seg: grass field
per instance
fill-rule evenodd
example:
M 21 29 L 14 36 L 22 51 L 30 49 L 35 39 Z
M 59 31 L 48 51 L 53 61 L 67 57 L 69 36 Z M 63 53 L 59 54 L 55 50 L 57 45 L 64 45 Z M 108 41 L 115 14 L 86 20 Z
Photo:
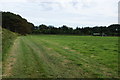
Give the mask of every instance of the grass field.
M 118 37 L 105 37 L 85 36 L 80 36 L 60 35 L 29 35 L 27 36 L 21 36 L 17 38 L 7 54 L 8 54 L 8 56 L 3 63 L 3 77 L 8 78 L 56 78 L 114 78 L 118 77 Z

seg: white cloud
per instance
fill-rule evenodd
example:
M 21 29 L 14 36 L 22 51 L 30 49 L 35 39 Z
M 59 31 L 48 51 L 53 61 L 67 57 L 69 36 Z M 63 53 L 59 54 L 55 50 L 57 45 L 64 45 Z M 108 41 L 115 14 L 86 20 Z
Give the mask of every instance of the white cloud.
M 26 2 L 28 0 L 0 0 L 0 2 Z
M 65 23 L 69 25 L 77 26 L 84 25 L 109 25 L 113 23 L 117 23 L 117 14 L 118 7 L 117 5 L 119 0 L 1 0 L 0 3 L 0 10 L 6 11 L 10 11 L 21 15 L 27 19 L 32 22 L 36 25 L 43 23 L 50 24 L 58 25 L 59 24 L 65 24 Z

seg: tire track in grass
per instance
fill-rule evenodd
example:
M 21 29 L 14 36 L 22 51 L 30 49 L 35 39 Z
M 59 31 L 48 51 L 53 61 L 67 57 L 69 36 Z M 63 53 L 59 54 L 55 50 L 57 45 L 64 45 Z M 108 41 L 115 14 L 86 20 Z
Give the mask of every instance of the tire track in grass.
M 56 52 L 53 48 L 53 52 L 51 53 L 55 53 L 53 54 L 55 55 L 50 57 L 53 57 L 57 54 L 58 55 L 59 53 L 60 56 L 59 57 L 55 57 L 57 58 L 55 59 L 60 58 L 61 55 L 62 58 L 62 62 L 61 62 L 57 64 L 55 65 L 57 65 L 64 69 L 64 71 L 60 70 L 65 73 L 65 72 L 68 73 L 69 75 L 67 76 L 72 75 L 72 77 L 76 77 L 75 76 L 79 78 L 81 77 L 85 77 L 89 75 L 88 74 L 83 72 L 83 70 L 79 67 L 71 63 L 72 62 L 68 59 L 67 59 L 65 55 L 62 55 L 58 52 Z M 42 45 L 42 48 L 43 46 L 46 50 L 46 47 L 48 48 L 48 47 L 47 45 L 45 48 L 45 44 L 43 44 L 44 42 L 39 39 L 38 39 L 34 41 L 35 38 L 33 38 L 34 43 L 38 43 L 35 45 L 39 45 L 37 46 Z M 51 56 L 47 54 L 50 54 L 48 53 L 46 54 L 44 53 L 46 57 L 49 56 L 49 57 Z M 52 51 L 52 49 L 49 49 L 49 51 Z M 57 45 L 56 48 L 59 48 L 60 49 Z M 50 61 L 53 62 L 55 61 Z M 63 65 L 65 66 L 60 66 Z M 54 47 L 53 45 L 52 47 Z M 47 49 L 46 51 L 48 51 Z M 29 40 L 30 40 L 30 39 L 29 38 Z M 67 53 L 67 55 L 68 55 L 68 54 Z M 67 70 L 68 70 L 69 71 L 67 71 Z M 66 70 L 66 71 L 65 71 L 65 70 Z
M 32 45 L 30 46 L 34 46 L 34 50 L 36 50 L 36 49 L 40 51 L 41 52 L 41 56 L 43 60 L 43 62 L 47 64 L 48 65 L 45 65 L 49 67 L 45 69 L 48 69 L 48 71 L 53 72 L 53 77 L 59 77 L 64 78 L 62 77 L 70 78 L 74 78 L 82 76 L 81 75 L 82 70 L 79 68 L 80 69 L 76 69 L 77 67 L 76 66 L 72 64 L 68 64 L 68 66 L 63 64 L 63 60 L 64 61 L 66 61 L 64 63 L 67 62 L 65 63 L 70 62 L 68 60 L 64 60 L 66 59 L 62 57 L 64 56 L 58 56 L 58 53 L 57 53 L 53 51 L 52 52 L 50 48 L 49 52 L 48 49 L 44 47 L 44 45 L 40 43 L 38 43 L 35 39 L 35 42 L 33 37 L 31 41 L 30 37 L 29 40 L 30 41 L 27 40 L 28 43 L 29 41 L 32 42 Z M 53 54 L 51 53 L 55 54 L 51 56 L 50 54 Z M 29 44 L 28 44 L 29 46 L 31 45 Z M 52 59 L 53 58 L 55 59 Z
M 29 77 L 35 78 L 39 78 L 46 77 L 47 73 L 45 71 L 41 71 L 43 72 L 43 76 L 42 74 L 41 76 L 42 73 L 39 71 L 44 70 L 46 69 L 47 70 L 46 68 L 42 69 L 44 67 L 48 66 L 49 62 L 47 62 L 47 60 L 43 57 L 45 56 L 40 55 L 41 53 L 42 50 L 40 48 L 36 48 L 39 46 L 37 46 L 31 42 L 25 40 L 25 36 L 24 38 L 22 37 L 20 42 L 21 42 L 19 46 L 20 48 L 20 54 L 15 58 L 18 58 L 11 75 L 10 77 L 13 78 L 31 78 Z M 29 72 L 30 68 L 30 66 L 35 67 L 38 72 L 34 73 L 37 75 L 33 75 L 29 76 L 30 73 L 31 75 L 31 72 Z M 33 58 L 34 62 L 34 64 L 32 64 L 28 62 L 31 57 Z M 54 75 L 55 77 L 59 77 L 59 75 L 52 74 L 52 76 Z M 44 65 L 40 63 L 45 63 L 48 65 Z M 52 70 L 56 72 L 53 68 Z M 43 52 L 42 52 L 43 55 L 45 53 Z M 29 59 L 30 54 L 31 56 Z M 49 71 L 48 71 L 49 73 L 51 72 Z M 14 47 L 13 49 L 15 49 Z M 15 50 L 14 52 L 16 52 Z M 38 53 L 39 55 L 37 55 Z M 40 75 L 38 75 L 39 73 Z M 9 77 L 8 75 L 7 77 Z
M 67 61 L 71 62 L 71 60 L 69 59 L 69 55 L 71 57 L 71 56 L 76 56 L 74 54 L 72 54 L 71 53 L 69 54 L 69 52 L 65 50 L 61 46 L 61 45 L 58 45 L 57 43 L 51 43 L 47 41 L 47 43 L 50 43 L 50 46 L 52 44 L 52 49 L 54 46 L 57 46 L 54 48 L 55 51 L 57 51 L 57 54 L 61 55 L 63 57 L 68 60 Z M 78 74 L 80 79 L 80 77 L 88 77 L 89 76 L 89 77 L 92 76 L 90 73 L 88 74 L 88 73 L 83 72 L 83 70 L 80 67 L 76 66 L 76 69 L 77 71 L 74 70 L 74 68 L 70 68 L 72 66 L 73 67 L 74 66 L 75 67 L 75 65 L 73 64 L 71 66 L 67 64 L 66 66 L 68 65 L 69 66 L 68 68 L 72 70 L 71 72 L 74 72 L 72 73 L 73 75 Z M 46 44 L 46 40 L 43 40 L 44 39 L 40 40 L 40 39 L 38 39 L 37 44 L 39 44 L 39 45 L 42 44 L 42 45 L 45 45 Z M 45 44 L 42 44 L 42 43 L 45 43 Z M 60 50 L 59 52 L 58 50 Z M 63 53 L 65 53 L 64 55 Z M 78 73 L 79 71 L 80 73 Z M 73 74 L 73 73 L 75 73 L 75 74 Z M 65 60 L 66 63 L 66 60 Z M 35 41 L 36 42 L 36 40 Z M 83 75 L 81 76 L 81 75 Z M 55 45 L 54 44 L 55 44 Z M 48 46 L 47 46 L 48 47 Z M 70 61 L 69 60 L 70 60 Z M 71 64 L 71 63 L 70 63 Z M 87 69 L 87 68 L 86 68 Z M 73 70 L 72 69 L 73 69 Z M 77 77 L 78 77 L 78 76 Z
M 14 68 L 13 74 L 12 78 L 40 78 L 45 77 L 44 71 L 45 72 L 41 63 L 42 63 L 40 58 L 38 61 L 38 57 L 35 55 L 36 53 L 35 54 L 32 48 L 31 50 L 31 46 L 28 46 L 28 41 L 27 43 L 25 37 L 21 37 L 21 46 L 20 44 L 21 52 L 20 50 L 21 53 L 18 57 L 18 59 Z M 30 42 L 29 44 L 31 44 Z M 33 45 L 32 47 L 34 47 Z
M 76 61 L 77 60 L 78 62 L 78 59 L 82 60 L 82 64 L 83 62 L 84 64 L 83 70 L 84 68 L 86 70 L 87 68 L 87 72 L 91 72 L 88 74 L 91 74 L 92 72 L 93 76 L 98 77 L 117 77 L 117 72 L 111 71 L 111 68 L 106 67 L 105 65 L 101 64 L 98 62 L 95 61 L 97 60 L 89 59 L 91 58 L 80 54 L 76 54 L 75 56 L 75 54 L 71 54 L 71 49 L 68 49 L 68 46 L 66 50 L 63 46 L 62 46 L 59 44 L 54 42 L 54 43 L 50 41 L 42 39 L 41 41 L 44 43 L 46 42 L 46 44 L 48 44 L 59 47 L 59 49 L 62 49 L 60 51 L 62 50 L 64 52 L 60 52 L 63 56 L 69 57 L 68 56 L 68 55 L 71 56 L 69 55 L 74 56 L 75 59 L 76 56 L 76 60 L 74 59 Z M 67 52 L 66 55 L 61 53 L 64 53 Z M 58 50 L 58 48 L 54 48 L 57 50 Z M 73 49 L 72 51 L 74 52 Z
M 40 59 L 37 54 L 38 54 L 40 53 L 36 51 L 38 51 L 37 47 L 35 50 L 32 48 L 36 46 L 31 46 L 32 42 L 27 41 L 26 37 L 25 39 L 24 37 L 24 42 L 26 45 L 28 49 L 29 47 L 30 51 L 29 56 L 30 54 L 33 61 L 34 59 L 34 67 L 37 69 L 35 70 L 36 72 L 35 71 L 36 76 L 32 76 L 36 78 L 36 77 L 40 78 L 38 77 L 46 77 L 45 72 L 46 74 L 43 64 L 41 57 Z M 33 67 L 33 65 L 30 66 Z
M 11 59 L 13 58 L 8 57 L 7 61 L 6 61 L 5 73 L 7 77 L 11 75 L 14 75 L 11 77 L 22 78 L 64 78 L 81 78 L 92 77 L 90 78 L 102 76 L 102 77 L 106 77 L 114 76 L 111 74 L 117 74 L 113 72 L 108 75 L 101 75 L 96 74 L 99 73 L 102 69 L 104 70 L 100 72 L 105 72 L 102 74 L 107 74 L 107 71 L 111 70 L 107 68 L 103 65 L 98 63 L 97 62 L 90 59 L 90 57 L 79 54 L 76 50 L 71 50 L 69 47 L 58 44 L 58 43 L 43 39 L 42 39 L 37 36 L 38 37 L 32 36 L 22 36 L 21 39 L 16 42 L 15 46 L 11 48 L 10 55 L 15 57 L 15 60 Z M 13 62 L 9 64 L 6 63 L 11 61 L 8 60 L 13 60 Z M 10 69 L 6 69 L 6 68 L 10 67 Z M 8 66 L 11 65 L 13 66 Z M 79 61 L 81 62 L 78 62 Z M 77 64 L 79 65 L 76 65 Z
M 17 38 L 14 43 L 12 47 L 10 49 L 7 59 L 2 63 L 3 67 L 3 76 L 2 74 L 3 78 L 5 77 L 7 77 L 11 76 L 12 71 L 14 63 L 15 63 L 17 58 L 16 57 L 19 53 L 18 54 L 19 44 L 19 38 Z
M 40 76 L 34 76 L 36 79 L 36 77 L 40 78 L 44 77 L 42 78 L 47 77 L 49 76 L 46 74 L 51 73 L 47 71 L 47 68 L 48 64 L 47 64 L 45 59 L 44 58 L 42 54 L 44 54 L 44 51 L 41 49 L 37 47 L 39 46 L 36 46 L 30 39 L 28 40 L 25 36 L 24 38 L 24 42 L 26 45 L 30 50 L 31 51 L 29 55 L 31 55 L 32 56 L 34 61 L 35 61 L 35 64 L 33 65 L 36 65 L 37 73 L 35 74 L 43 74 Z M 46 62 L 47 65 L 45 65 Z M 32 65 L 31 65 L 32 67 L 34 66 Z
M 48 77 L 52 76 L 50 77 L 54 76 L 52 77 L 60 77 L 59 74 L 55 74 L 61 72 L 57 70 L 59 69 L 56 70 L 56 66 L 58 65 L 54 66 L 54 63 L 49 63 L 51 62 L 47 60 L 49 59 L 47 59 L 45 53 L 46 55 L 46 53 L 43 48 L 43 47 L 39 45 L 39 46 L 35 44 L 37 43 L 34 43 L 30 38 L 29 41 L 26 39 L 26 42 L 32 42 L 32 44 L 27 44 L 32 50 L 33 48 L 33 50 L 35 54 L 33 55 L 37 55 L 40 60 L 41 58 L 43 63 L 44 63 L 43 67 L 44 65 L 44 69 L 46 69 L 46 73 L 47 71 L 46 75 L 50 75 Z M 48 74 L 48 72 L 51 72 L 53 74 Z M 34 45 L 34 49 L 33 47 Z

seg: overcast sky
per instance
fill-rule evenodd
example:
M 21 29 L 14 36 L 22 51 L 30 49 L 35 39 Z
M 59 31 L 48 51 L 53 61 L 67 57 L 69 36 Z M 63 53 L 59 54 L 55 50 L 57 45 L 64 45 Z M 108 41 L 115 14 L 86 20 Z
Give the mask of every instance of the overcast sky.
M 107 26 L 111 24 L 115 24 L 118 23 L 118 4 L 119 0 L 0 0 L 0 10 L 3 11 L 9 11 L 20 15 L 24 18 L 25 18 L 30 22 L 37 26 L 37 25 L 44 24 L 49 25 L 53 25 L 57 27 L 59 27 L 63 25 L 66 25 L 70 27 L 74 27 L 74 28 L 78 26 L 79 27 L 96 26 Z

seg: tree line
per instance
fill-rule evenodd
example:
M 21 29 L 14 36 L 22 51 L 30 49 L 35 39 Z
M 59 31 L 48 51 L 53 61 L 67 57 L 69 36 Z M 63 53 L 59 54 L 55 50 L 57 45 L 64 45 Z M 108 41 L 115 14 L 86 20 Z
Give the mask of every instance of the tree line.
M 119 34 L 120 28 L 120 24 L 113 24 L 107 27 L 106 26 L 102 26 L 88 27 L 81 27 L 83 28 L 76 27 L 76 29 L 74 29 L 65 25 L 63 25 L 63 26 L 58 28 L 53 26 L 48 26 L 44 24 L 40 24 L 42 25 L 36 26 L 34 27 L 33 32 L 35 34 L 65 34 L 80 35 L 87 35 L 102 36 L 118 36 Z
M 20 16 L 20 15 L 9 12 L 2 12 L 2 27 L 14 32 L 24 35 L 29 34 L 63 34 L 78 35 L 87 35 L 102 36 L 119 36 L 120 26 L 120 24 L 113 24 L 109 26 L 103 26 L 87 27 L 81 27 L 83 28 L 77 27 L 74 29 L 71 27 L 67 27 L 69 26 L 64 25 L 60 27 L 55 27 L 51 25 L 48 26 L 44 24 L 42 24 L 38 26 L 33 26 L 35 25 L 29 22 L 25 19 Z

